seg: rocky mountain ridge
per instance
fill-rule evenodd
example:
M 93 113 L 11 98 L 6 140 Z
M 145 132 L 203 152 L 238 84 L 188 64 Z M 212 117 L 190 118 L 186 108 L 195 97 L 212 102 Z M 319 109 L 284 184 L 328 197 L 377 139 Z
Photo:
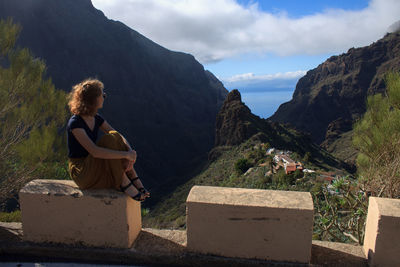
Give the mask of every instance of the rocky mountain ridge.
M 352 129 L 352 124 L 362 116 L 366 110 L 366 100 L 369 95 L 385 92 L 384 74 L 390 71 L 400 71 L 400 31 L 388 33 L 385 37 L 370 45 L 365 47 L 349 49 L 347 53 L 337 56 L 333 56 L 317 67 L 307 72 L 307 74 L 298 81 L 292 100 L 281 105 L 274 115 L 269 118 L 273 121 L 288 123 L 301 130 L 310 133 L 313 141 L 335 152 L 331 145 Z

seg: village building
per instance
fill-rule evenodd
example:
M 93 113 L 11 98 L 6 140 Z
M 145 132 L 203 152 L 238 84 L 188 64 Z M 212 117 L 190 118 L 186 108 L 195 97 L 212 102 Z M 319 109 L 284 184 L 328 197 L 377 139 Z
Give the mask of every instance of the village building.
M 275 151 L 275 148 L 269 148 L 266 153 L 267 155 L 271 155 L 271 154 L 275 153 L 276 149 Z
M 275 155 L 274 158 L 274 162 L 277 164 L 281 163 L 282 164 L 295 163 L 295 161 L 288 156 L 284 154 L 279 154 L 281 155 Z
M 318 179 L 319 181 L 323 182 L 327 182 L 331 183 L 338 178 L 336 174 L 337 173 L 331 172 L 323 172 L 319 174 Z
M 294 163 L 289 163 L 284 165 L 286 175 L 287 174 L 289 174 L 296 171 L 297 170 L 303 171 L 303 168 L 302 163 L 298 162 L 292 162 Z
M 275 155 L 274 159 L 273 159 L 275 163 L 279 166 L 281 166 L 285 169 L 285 173 L 288 174 L 289 174 L 296 171 L 297 170 L 303 170 L 303 166 L 301 162 L 297 162 L 292 159 L 286 154 L 277 154 L 279 155 Z

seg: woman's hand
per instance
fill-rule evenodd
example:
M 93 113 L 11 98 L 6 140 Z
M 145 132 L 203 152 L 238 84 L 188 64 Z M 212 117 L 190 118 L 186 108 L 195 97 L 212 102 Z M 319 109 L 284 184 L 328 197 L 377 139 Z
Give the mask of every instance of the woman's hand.
M 125 172 L 127 172 L 133 170 L 133 166 L 135 162 L 133 161 L 129 161 L 127 160 L 125 167 L 124 165 Z

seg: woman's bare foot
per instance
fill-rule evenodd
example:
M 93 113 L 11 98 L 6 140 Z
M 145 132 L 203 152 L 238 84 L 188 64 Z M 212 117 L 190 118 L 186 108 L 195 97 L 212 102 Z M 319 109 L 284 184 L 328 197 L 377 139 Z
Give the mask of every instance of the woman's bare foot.
M 141 181 L 134 170 L 129 170 L 131 171 L 126 172 L 126 174 L 129 179 L 136 188 L 140 192 L 146 196 L 144 197 L 150 197 L 150 193 L 149 191 L 145 189 Z
M 144 201 L 146 197 L 145 194 L 144 194 L 138 190 L 128 178 L 124 175 L 124 177 L 122 183 L 120 187 L 121 191 L 135 200 L 140 201 Z

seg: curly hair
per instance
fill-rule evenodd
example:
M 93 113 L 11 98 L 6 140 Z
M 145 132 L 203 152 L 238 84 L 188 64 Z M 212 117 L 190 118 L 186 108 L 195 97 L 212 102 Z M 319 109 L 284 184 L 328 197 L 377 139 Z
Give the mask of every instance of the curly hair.
M 96 79 L 89 78 L 85 80 L 78 84 L 74 85 L 72 90 L 68 96 L 68 105 L 70 110 L 72 114 L 77 115 L 85 115 L 94 116 L 97 111 L 96 103 L 97 105 L 97 99 L 102 93 L 104 86 L 102 82 Z

